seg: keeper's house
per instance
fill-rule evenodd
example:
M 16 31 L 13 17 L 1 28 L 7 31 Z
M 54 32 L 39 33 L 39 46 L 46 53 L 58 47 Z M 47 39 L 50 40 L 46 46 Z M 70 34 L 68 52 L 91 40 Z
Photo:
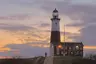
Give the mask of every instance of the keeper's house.
M 57 51 L 57 55 L 70 56 L 78 56 L 83 57 L 83 46 L 84 46 L 82 42 L 60 42 L 62 43 L 58 44 L 57 48 L 58 50 Z

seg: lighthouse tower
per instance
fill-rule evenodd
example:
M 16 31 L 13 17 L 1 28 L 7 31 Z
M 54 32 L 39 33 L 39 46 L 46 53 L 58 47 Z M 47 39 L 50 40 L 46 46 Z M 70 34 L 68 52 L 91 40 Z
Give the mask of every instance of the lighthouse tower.
M 51 56 L 55 56 L 57 53 L 57 46 L 60 42 L 60 28 L 59 24 L 60 18 L 59 17 L 58 10 L 55 9 L 52 14 L 52 19 L 51 17 L 52 24 L 51 33 L 50 46 L 50 52 Z

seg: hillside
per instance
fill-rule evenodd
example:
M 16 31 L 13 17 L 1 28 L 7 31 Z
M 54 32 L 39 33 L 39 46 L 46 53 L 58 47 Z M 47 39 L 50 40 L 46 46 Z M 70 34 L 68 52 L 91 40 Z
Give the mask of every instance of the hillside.
M 0 64 L 43 64 L 44 63 L 44 59 L 46 58 L 43 57 L 37 57 L 33 58 L 29 58 L 25 59 L 23 58 L 11 59 L 0 59 Z

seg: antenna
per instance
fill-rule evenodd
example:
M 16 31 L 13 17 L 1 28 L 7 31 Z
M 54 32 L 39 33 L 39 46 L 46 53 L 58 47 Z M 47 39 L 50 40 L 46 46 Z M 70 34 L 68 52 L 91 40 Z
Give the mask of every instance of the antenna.
M 65 23 L 64 25 L 64 52 L 63 53 L 65 57 Z
M 64 43 L 65 41 L 65 24 L 64 26 Z

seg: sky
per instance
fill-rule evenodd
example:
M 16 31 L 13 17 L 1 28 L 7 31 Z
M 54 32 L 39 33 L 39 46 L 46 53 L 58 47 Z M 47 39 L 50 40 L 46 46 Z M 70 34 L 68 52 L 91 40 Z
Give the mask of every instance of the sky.
M 96 0 L 0 0 L 0 57 L 5 57 L 5 56 L 9 57 L 18 56 L 27 57 L 31 57 L 35 56 L 44 55 L 45 52 L 49 52 L 48 46 L 50 41 L 50 37 L 51 25 L 52 11 L 56 8 L 57 8 L 59 12 L 59 17 L 61 18 L 60 22 L 61 40 L 63 43 L 64 41 L 64 25 L 65 27 L 65 41 L 78 42 L 83 42 L 85 46 L 84 48 L 87 49 L 92 49 L 93 52 L 93 49 L 95 54 L 96 46 L 96 9 Z

